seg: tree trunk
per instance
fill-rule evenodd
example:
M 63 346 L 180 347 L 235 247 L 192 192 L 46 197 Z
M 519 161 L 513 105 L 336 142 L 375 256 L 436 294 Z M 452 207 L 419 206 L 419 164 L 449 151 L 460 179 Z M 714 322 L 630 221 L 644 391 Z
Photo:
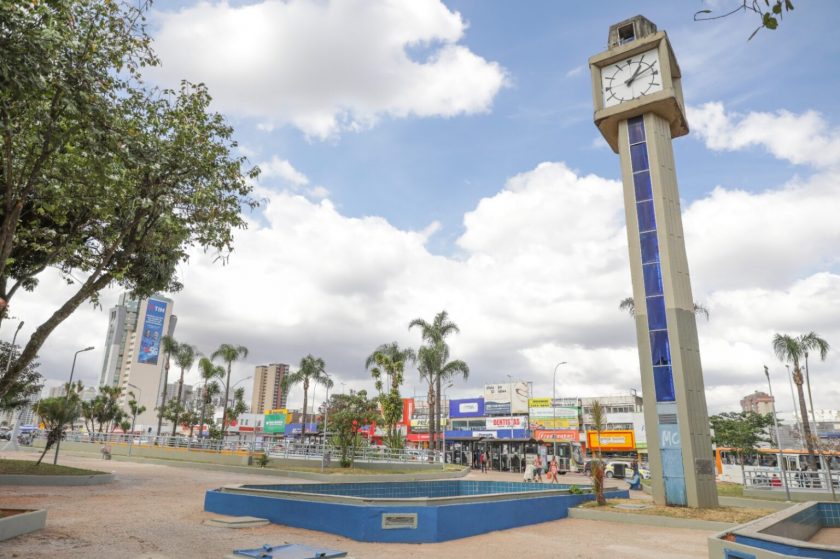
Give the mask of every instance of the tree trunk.
M 814 441 L 811 434 L 810 422 L 807 415 L 807 407 L 803 387 L 803 375 L 797 363 L 794 372 L 794 382 L 797 387 L 798 396 L 800 407 L 803 432 L 808 453 L 808 469 L 812 471 L 816 471 L 816 458 L 814 445 Z
M 228 407 L 228 403 L 230 383 L 231 367 L 232 362 L 228 362 L 226 383 L 225 390 L 225 397 L 223 403 L 223 414 L 221 430 L 221 438 L 223 443 L 226 430 L 227 415 Z
M 172 434 L 173 438 L 176 434 L 176 431 L 180 414 L 180 410 L 182 394 L 183 386 L 184 369 L 182 366 L 179 381 L 179 385 L 177 399 L 177 405 L 175 409 L 175 415 L 173 423 Z
M 429 439 L 430 443 L 429 446 L 431 450 L 434 450 L 436 443 L 436 432 L 435 415 L 434 411 L 435 407 L 435 390 L 433 381 L 429 380 L 428 405 L 429 410 L 428 415 L 428 422 L 429 424 L 428 429 L 430 437 Z
M 162 427 L 163 411 L 165 409 L 167 393 L 168 374 L 170 365 L 170 355 L 167 353 L 165 365 L 164 380 L 163 386 L 162 399 L 158 415 L 158 420 L 157 435 L 159 438 L 161 431 Z
M 201 403 L 202 401 L 199 428 L 199 438 L 202 438 L 203 434 L 203 425 L 205 420 L 207 401 L 206 395 L 207 387 L 207 383 L 205 382 L 204 390 L 202 396 Z
M 308 391 L 309 385 L 307 380 L 304 384 L 304 390 L 303 413 L 302 421 L 301 438 L 301 442 L 305 442 L 306 426 L 307 415 L 308 395 Z
M 435 418 L 436 428 L 436 449 L 439 451 L 443 451 L 442 444 L 441 409 L 441 383 L 442 383 L 440 374 L 438 374 L 436 380 Z
M 45 447 L 36 464 L 36 467 L 38 464 L 39 466 L 42 461 L 45 455 L 49 450 L 52 447 L 49 443 L 49 435 L 48 438 L 45 444 Z

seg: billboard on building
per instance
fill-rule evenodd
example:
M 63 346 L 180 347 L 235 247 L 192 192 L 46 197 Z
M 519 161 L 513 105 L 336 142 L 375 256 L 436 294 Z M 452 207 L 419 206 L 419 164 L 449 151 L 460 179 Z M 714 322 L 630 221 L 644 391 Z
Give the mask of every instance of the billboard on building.
M 575 430 L 553 429 L 549 430 L 541 429 L 533 430 L 533 438 L 538 440 L 579 442 L 579 432 Z
M 285 433 L 285 430 L 287 422 L 287 409 L 275 409 L 273 410 L 265 410 L 263 422 L 263 431 L 266 433 Z
M 470 399 L 450 400 L 449 405 L 449 417 L 454 418 L 483 417 L 485 414 L 485 404 L 483 398 L 472 398 Z
M 601 432 L 599 442 L 598 433 L 590 430 L 587 434 L 587 444 L 590 449 L 597 449 L 603 451 L 632 451 L 636 449 L 635 442 L 634 431 L 630 430 L 606 430 Z
M 501 383 L 485 385 L 484 390 L 485 413 L 489 415 L 496 414 L 507 414 L 528 413 L 528 399 L 529 393 L 527 384 L 523 382 L 514 382 L 512 383 Z
M 137 363 L 156 365 L 158 361 L 163 330 L 167 307 L 167 303 L 153 299 L 148 299 L 147 304 L 145 318 L 141 336 L 140 348 L 138 352 Z

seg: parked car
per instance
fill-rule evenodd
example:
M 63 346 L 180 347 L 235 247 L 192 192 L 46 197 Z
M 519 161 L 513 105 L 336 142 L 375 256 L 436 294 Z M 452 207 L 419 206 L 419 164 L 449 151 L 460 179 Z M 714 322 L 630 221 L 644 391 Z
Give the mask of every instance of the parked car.
M 611 461 L 606 463 L 605 473 L 605 477 L 610 478 L 627 478 L 632 477 L 633 468 L 631 462 L 621 461 Z
M 0 440 L 11 440 L 11 431 L 2 431 L 4 432 L 0 432 Z

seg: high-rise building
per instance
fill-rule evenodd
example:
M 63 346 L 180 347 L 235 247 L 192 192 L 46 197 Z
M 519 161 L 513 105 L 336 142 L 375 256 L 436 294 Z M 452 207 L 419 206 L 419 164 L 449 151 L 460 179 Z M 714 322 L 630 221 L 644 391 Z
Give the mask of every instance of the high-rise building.
M 273 364 L 257 366 L 254 374 L 251 413 L 261 413 L 267 409 L 278 409 L 286 407 L 286 398 L 287 394 L 283 391 L 282 384 L 283 379 L 289 372 L 289 365 L 278 363 Z
M 764 415 L 773 412 L 773 406 L 774 398 L 766 393 L 758 391 L 755 392 L 744 397 L 740 402 L 742 410 L 746 412 L 750 411 Z
M 142 300 L 133 299 L 130 294 L 125 293 L 120 296 L 118 304 L 110 310 L 103 365 L 100 377 L 100 385 L 123 387 L 123 395 L 119 402 L 127 409 L 127 392 L 132 391 L 139 404 L 146 407 L 146 411 L 136 417 L 136 425 L 140 427 L 157 426 L 157 414 L 155 409 L 160 403 L 164 382 L 164 357 L 161 351 L 161 338 L 165 335 L 173 335 L 177 319 L 172 313 L 174 304 L 171 299 L 158 295 Z

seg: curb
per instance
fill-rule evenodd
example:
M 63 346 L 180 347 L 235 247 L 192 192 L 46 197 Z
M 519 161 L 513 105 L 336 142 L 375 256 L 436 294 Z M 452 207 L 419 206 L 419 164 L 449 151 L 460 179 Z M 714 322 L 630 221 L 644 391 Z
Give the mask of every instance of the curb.
M 782 510 L 796 504 L 795 502 L 746 498 L 719 496 L 719 504 L 722 506 L 728 506 L 748 508 Z
M 650 515 L 601 511 L 589 509 L 569 508 L 569 518 L 615 522 L 631 524 L 648 525 L 669 528 L 679 528 L 719 532 L 732 528 L 738 524 L 731 523 L 688 519 L 683 519 Z
M 83 475 L 0 475 L 0 485 L 50 486 L 83 486 L 100 485 L 114 482 L 116 478 L 115 473 L 103 473 L 105 474 Z
M 44 528 L 46 524 L 47 511 L 44 509 L 39 510 L 30 510 L 4 518 L 0 518 L 0 541 L 6 540 L 21 535 L 33 532 Z M 6 509 L 10 511 L 15 509 Z

